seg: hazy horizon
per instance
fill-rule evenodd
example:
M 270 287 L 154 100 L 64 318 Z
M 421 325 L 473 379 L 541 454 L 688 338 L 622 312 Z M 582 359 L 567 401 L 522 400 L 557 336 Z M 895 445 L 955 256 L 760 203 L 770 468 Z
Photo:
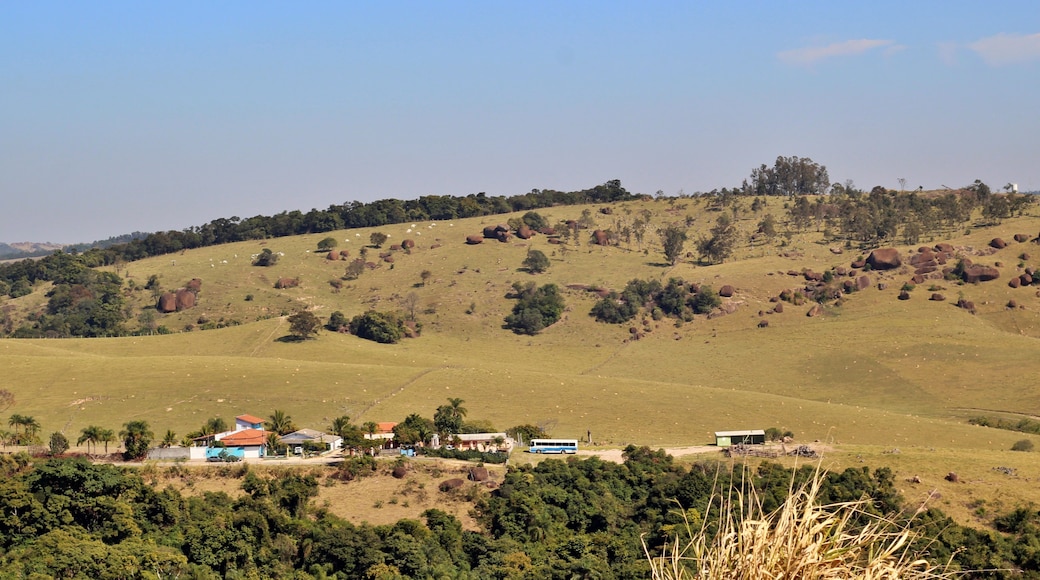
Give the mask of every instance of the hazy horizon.
M 851 179 L 861 188 L 892 187 L 957 188 L 982 178 L 996 191 L 1013 181 L 1024 191 L 1040 189 L 1040 119 L 1032 98 L 1040 86 L 1040 13 L 1031 2 L 981 3 L 731 3 L 720 5 L 662 2 L 397 3 L 393 4 L 232 2 L 174 4 L 36 2 L 0 4 L 0 242 L 82 243 L 136 231 L 178 230 L 230 216 L 251 217 L 359 201 L 432 195 L 514 195 L 537 189 L 579 190 L 617 178 L 630 192 L 675 194 L 738 186 L 753 168 L 782 156 L 808 157 L 827 166 L 832 181 Z

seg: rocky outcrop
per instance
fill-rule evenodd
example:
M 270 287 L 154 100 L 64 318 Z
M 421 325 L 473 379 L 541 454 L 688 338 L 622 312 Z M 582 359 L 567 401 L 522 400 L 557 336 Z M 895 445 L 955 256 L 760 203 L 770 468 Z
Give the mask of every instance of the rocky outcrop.
M 823 314 L 823 307 L 819 304 L 814 304 L 809 310 L 806 314 L 807 317 L 814 317 L 819 316 Z
M 178 311 L 189 309 L 194 307 L 196 302 L 196 293 L 186 288 L 177 290 L 175 295 L 176 309 Z
M 156 309 L 163 313 L 170 313 L 176 311 L 176 294 L 169 292 L 162 294 L 159 298 Z
M 999 278 L 999 271 L 995 267 L 977 264 L 972 264 L 964 267 L 962 273 L 962 279 L 967 283 L 978 283 L 993 280 Z

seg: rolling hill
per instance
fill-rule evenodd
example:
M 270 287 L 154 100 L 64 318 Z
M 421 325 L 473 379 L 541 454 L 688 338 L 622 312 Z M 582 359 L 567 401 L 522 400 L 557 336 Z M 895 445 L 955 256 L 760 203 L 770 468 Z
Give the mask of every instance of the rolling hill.
M 157 293 L 178 289 L 195 277 L 203 281 L 195 307 L 154 319 L 172 334 L 115 338 L 0 341 L 0 385 L 17 396 L 12 412 L 37 417 L 45 430 L 75 434 L 91 423 L 115 428 L 132 419 L 146 419 L 157 433 L 193 431 L 208 418 L 287 411 L 299 425 L 323 429 L 341 414 L 359 421 L 396 421 L 413 412 L 429 416 L 449 397 L 464 398 L 470 419 L 486 419 L 501 429 L 524 423 L 545 425 L 554 435 L 584 438 L 588 431 L 600 446 L 707 444 L 716 430 L 776 427 L 795 432 L 797 442 L 816 441 L 873 455 L 892 448 L 944 450 L 957 458 L 1005 453 L 1015 441 L 1034 436 L 968 424 L 970 417 L 1030 418 L 1040 416 L 1040 394 L 1030 381 L 1040 369 L 1040 299 L 1032 287 L 1012 288 L 1006 282 L 1040 259 L 1035 243 L 1011 243 L 1001 250 L 990 249 L 989 240 L 1040 231 L 1036 209 L 997 225 L 936 234 L 912 246 L 894 245 L 906 261 L 919 247 L 946 242 L 978 264 L 999 265 L 1000 278 L 978 284 L 931 278 L 899 299 L 901 289 L 914 273 L 907 266 L 885 271 L 850 271 L 870 277 L 870 286 L 827 304 L 819 316 L 806 316 L 813 303 L 783 303 L 783 312 L 774 312 L 780 292 L 806 286 L 805 272 L 841 271 L 866 252 L 828 242 L 813 227 L 767 242 L 739 244 L 733 256 L 719 265 L 701 266 L 689 254 L 673 266 L 665 263 L 656 229 L 672 223 L 687 225 L 694 239 L 709 228 L 719 213 L 697 199 L 671 199 L 539 210 L 552 223 L 585 217 L 592 227 L 567 244 L 550 244 L 547 235 L 467 245 L 464 238 L 520 214 L 420 223 L 219 245 L 117 265 L 135 313 L 153 312 Z M 634 278 L 665 281 L 673 277 L 713 287 L 733 286 L 724 310 L 686 323 L 643 315 L 624 325 L 603 324 L 588 315 L 601 289 L 620 290 Z M 326 330 L 304 343 L 278 340 L 288 334 L 287 315 L 306 308 L 325 321 L 336 310 L 350 317 L 368 310 L 402 310 L 412 294 L 422 331 L 420 337 L 389 346 Z M 559 284 L 568 306 L 561 320 L 534 337 L 503 330 L 514 283 Z M 366 250 L 373 265 L 355 280 L 342 280 L 347 260 L 330 260 L 316 245 L 330 234 L 354 258 L 376 230 L 390 236 L 384 248 Z M 621 230 L 642 216 L 650 223 L 643 240 L 602 247 L 588 242 L 592 228 Z M 782 219 L 784 199 L 771 199 L 759 214 L 739 214 L 736 224 L 745 241 L 766 211 Z M 4 307 L 21 317 L 42 306 L 45 287 L 28 296 L 4 302 Z M 549 271 L 533 276 L 520 266 L 530 248 L 550 256 Z M 281 257 L 274 267 L 253 267 L 251 258 L 267 247 Z M 391 263 L 377 257 L 405 238 L 416 241 L 411 252 L 393 251 Z M 298 277 L 298 288 L 275 289 L 276 280 Z M 974 302 L 975 314 L 954 305 L 959 298 Z M 152 275 L 161 283 L 155 291 L 143 288 Z M 928 300 L 932 293 L 944 293 L 946 301 Z

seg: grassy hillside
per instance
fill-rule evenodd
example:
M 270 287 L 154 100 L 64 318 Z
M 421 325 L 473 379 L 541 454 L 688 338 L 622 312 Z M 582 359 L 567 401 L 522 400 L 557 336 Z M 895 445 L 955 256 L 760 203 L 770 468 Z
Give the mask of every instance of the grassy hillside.
M 394 252 L 392 264 L 378 260 L 381 250 L 369 249 L 367 259 L 380 265 L 352 281 L 340 281 L 348 261 L 330 261 L 315 247 L 324 234 L 216 246 L 117 266 L 116 271 L 136 286 L 128 292 L 136 314 L 153 308 L 155 296 L 142 286 L 156 274 L 164 290 L 177 289 L 194 277 L 203 280 L 197 307 L 156 319 L 175 334 L 128 338 L 0 341 L 0 387 L 13 391 L 18 403 L 9 411 L 38 418 L 46 434 L 59 429 L 73 436 L 90 423 L 115 428 L 132 419 L 147 419 L 155 431 L 189 432 L 210 417 L 286 410 L 299 425 L 325 429 L 333 417 L 346 414 L 359 421 L 399 420 L 414 411 L 428 416 L 449 397 L 463 397 L 470 419 L 488 419 L 499 429 L 525 423 L 547 424 L 557 436 L 584 437 L 588 430 L 599 444 L 687 445 L 711 442 L 713 430 L 777 427 L 793 430 L 799 440 L 858 446 L 947 449 L 957 457 L 1007 450 L 1017 440 L 1037 437 L 967 424 L 972 415 L 1040 417 L 1040 394 L 1030 380 L 1039 371 L 1040 299 L 1033 288 L 1011 289 L 1006 282 L 1026 266 L 1040 265 L 1040 248 L 1024 242 L 990 254 L 989 239 L 1040 231 L 1040 217 L 1029 215 L 922 241 L 923 246 L 946 240 L 977 263 L 1002 263 L 1000 280 L 974 285 L 932 279 L 916 288 L 908 301 L 896 298 L 913 271 L 870 272 L 872 286 L 826 307 L 822 316 L 806 317 L 810 304 L 786 305 L 783 313 L 767 314 L 780 291 L 805 286 L 805 279 L 787 272 L 846 266 L 860 254 L 854 248 L 837 255 L 814 228 L 753 246 L 744 242 L 724 264 L 700 267 L 691 257 L 667 266 L 655 229 L 671 223 L 689 223 L 693 240 L 711 226 L 719 214 L 694 200 L 651 200 L 613 205 L 608 216 L 595 207 L 562 207 L 538 211 L 553 223 L 587 214 L 596 227 L 617 230 L 647 216 L 651 224 L 643 240 L 606 248 L 589 244 L 587 231 L 564 249 L 542 237 L 466 246 L 464 236 L 521 214 L 334 232 L 338 247 L 357 257 L 374 230 L 389 234 L 388 246 L 408 238 L 417 242 L 411 253 Z M 598 324 L 588 314 L 597 297 L 583 289 L 564 289 L 568 309 L 561 321 L 535 337 L 519 336 L 501 327 L 514 302 L 506 297 L 515 281 L 621 289 L 631 278 L 666 280 L 672 276 L 713 286 L 734 285 L 734 313 L 678 325 L 671 319 L 645 320 L 650 330 L 641 340 L 630 340 L 629 326 L 644 327 L 642 319 L 623 325 Z M 289 332 L 284 316 L 307 308 L 324 320 L 337 309 L 350 317 L 371 308 L 394 311 L 414 292 L 423 336 L 391 346 L 326 331 L 303 343 L 278 341 Z M 533 276 L 520 268 L 529 248 L 541 249 L 552 260 L 548 272 Z M 40 308 L 46 287 L 4 306 L 22 313 Z M 266 248 L 283 255 L 275 267 L 252 267 L 250 257 Z M 764 213 L 744 213 L 736 224 L 747 241 Z M 300 278 L 300 287 L 280 290 L 273 283 L 283 277 Z M 953 306 L 959 296 L 976 302 L 976 315 Z M 782 200 L 773 199 L 764 211 L 783 218 Z M 946 302 L 928 301 L 932 288 L 947 295 Z M 905 260 L 914 248 L 897 246 Z M 1022 308 L 1005 308 L 1011 298 Z

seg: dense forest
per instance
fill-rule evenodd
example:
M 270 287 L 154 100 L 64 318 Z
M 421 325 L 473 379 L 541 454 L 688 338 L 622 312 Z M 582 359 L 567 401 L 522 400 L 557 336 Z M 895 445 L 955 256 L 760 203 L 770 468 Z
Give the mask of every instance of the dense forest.
M 184 466 L 124 468 L 76 459 L 33 459 L 26 455 L 0 455 L 0 576 L 7 578 L 300 578 L 648 578 L 650 570 L 640 541 L 654 553 L 689 522 L 698 529 L 704 517 L 712 534 L 710 508 L 722 493 L 745 493 L 753 485 L 767 512 L 782 504 L 793 484 L 813 476 L 811 466 L 792 471 L 769 462 L 751 471 L 708 462 L 682 467 L 661 451 L 628 447 L 623 464 L 572 458 L 510 468 L 498 488 L 491 491 L 475 483 L 438 494 L 466 494 L 475 501 L 479 531 L 464 530 L 458 519 L 438 509 L 427 510 L 420 521 L 403 519 L 392 525 L 353 525 L 312 502 L 320 484 L 313 470 L 272 472 L 245 465 L 222 468 L 238 480 L 243 494 L 236 499 L 220 492 L 189 496 L 145 482 L 161 469 L 174 478 Z M 972 571 L 970 578 L 1040 578 L 1040 513 L 1024 508 L 995 519 L 999 532 L 960 527 L 935 509 L 916 514 L 910 521 L 919 538 L 916 546 L 928 559 Z M 917 507 L 904 505 L 889 470 L 862 468 L 827 474 L 819 497 L 824 504 L 867 498 L 870 506 L 862 520 L 877 514 L 907 520 Z M 372 472 L 371 459 L 355 459 L 328 471 L 326 485 Z

